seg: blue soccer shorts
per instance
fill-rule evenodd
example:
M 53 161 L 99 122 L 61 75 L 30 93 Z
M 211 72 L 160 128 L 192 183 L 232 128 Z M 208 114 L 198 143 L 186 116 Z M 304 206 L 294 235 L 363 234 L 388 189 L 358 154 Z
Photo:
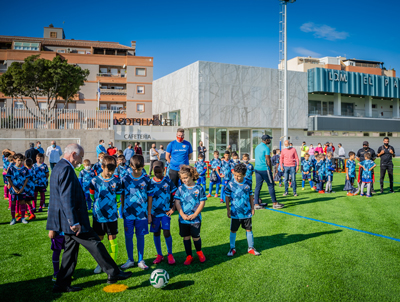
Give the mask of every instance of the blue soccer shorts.
M 152 218 L 152 222 L 150 226 L 150 232 L 155 233 L 156 233 L 160 232 L 161 228 L 163 230 L 170 230 L 171 219 L 169 216 L 165 215 L 166 216 L 158 217 L 154 217 Z
M 146 235 L 149 233 L 148 228 L 148 219 L 138 220 L 136 220 L 124 219 L 124 224 L 125 236 L 131 238 L 133 237 L 135 230 L 137 236 Z

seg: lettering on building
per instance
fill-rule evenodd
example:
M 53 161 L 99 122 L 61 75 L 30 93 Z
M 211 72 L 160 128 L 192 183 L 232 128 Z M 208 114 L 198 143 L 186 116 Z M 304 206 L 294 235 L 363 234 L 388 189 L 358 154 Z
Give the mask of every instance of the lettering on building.
M 118 118 L 120 119 L 115 118 L 113 122 L 114 125 L 121 125 L 134 126 L 132 125 L 149 126 L 151 125 L 156 126 L 173 126 L 173 120 L 171 119 L 161 119 L 155 118 L 151 119 L 135 118 Z

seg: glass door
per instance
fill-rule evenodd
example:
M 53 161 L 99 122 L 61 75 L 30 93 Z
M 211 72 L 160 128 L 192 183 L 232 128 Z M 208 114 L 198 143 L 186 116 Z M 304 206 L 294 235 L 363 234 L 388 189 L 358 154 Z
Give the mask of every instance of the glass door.
M 239 153 L 239 130 L 229 130 L 229 143 L 232 152 L 236 152 Z
M 242 158 L 243 154 L 249 154 L 250 157 L 251 140 L 250 131 L 251 130 L 240 130 L 240 159 Z

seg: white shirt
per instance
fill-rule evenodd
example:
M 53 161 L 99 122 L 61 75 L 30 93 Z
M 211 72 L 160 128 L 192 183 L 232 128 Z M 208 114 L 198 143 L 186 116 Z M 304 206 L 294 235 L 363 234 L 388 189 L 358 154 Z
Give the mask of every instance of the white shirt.
M 158 152 L 158 150 L 156 149 L 151 148 L 150 151 L 150 160 L 158 160 L 158 158 L 156 152 Z
M 48 147 L 46 152 L 46 156 L 49 157 L 49 162 L 52 163 L 58 163 L 63 153 L 61 149 L 57 144 L 55 148 L 54 148 L 51 146 Z
M 343 147 L 340 147 L 339 150 L 339 156 L 345 156 L 345 151 Z

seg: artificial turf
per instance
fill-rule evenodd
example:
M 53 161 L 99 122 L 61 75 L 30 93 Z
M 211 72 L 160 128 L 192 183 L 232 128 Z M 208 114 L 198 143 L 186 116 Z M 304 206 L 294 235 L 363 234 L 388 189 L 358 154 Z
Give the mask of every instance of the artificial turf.
M 319 194 L 311 191 L 308 185 L 302 192 L 300 175 L 297 175 L 298 197 L 283 197 L 283 187 L 275 186 L 278 201 L 287 205 L 281 212 L 258 210 L 253 218 L 253 228 L 256 249 L 263 254 L 258 257 L 248 254 L 245 230 L 239 229 L 237 236 L 237 254 L 231 258 L 226 256 L 229 246 L 230 221 L 227 217 L 225 205 L 216 198 L 209 198 L 202 213 L 203 219 L 201 233 L 203 249 L 207 262 L 200 264 L 192 247 L 195 260 L 189 267 L 182 264 L 186 257 L 178 229 L 178 216 L 175 212 L 172 219 L 173 250 L 177 264 L 171 267 L 165 261 L 157 266 L 152 264 L 156 254 L 152 234 L 145 236 L 145 260 L 150 269 L 144 272 L 136 266 L 132 269 L 133 275 L 130 279 L 118 282 L 128 286 L 127 290 L 119 293 L 107 293 L 103 289 L 106 285 L 106 274 L 94 275 L 95 261 L 87 251 L 81 247 L 72 285 L 84 287 L 83 291 L 75 293 L 52 294 L 52 266 L 50 242 L 45 228 L 47 212 L 37 214 L 37 219 L 27 225 L 19 224 L 10 227 L 11 214 L 7 209 L 8 203 L 1 195 L 0 220 L 0 301 L 228 301 L 400 301 L 400 242 L 339 227 L 288 215 L 280 212 L 291 213 L 395 238 L 400 239 L 400 159 L 395 159 L 395 194 L 389 194 L 387 178 L 385 194 L 378 193 L 371 198 L 357 196 L 349 197 L 343 190 L 345 174 L 335 174 L 333 184 L 334 194 Z M 163 289 L 153 288 L 149 282 L 150 272 L 157 267 L 167 270 L 171 278 L 168 286 Z M 124 242 L 123 223 L 120 219 L 118 241 L 119 251 L 117 264 L 122 265 L 127 258 Z M 379 160 L 377 164 L 375 190 L 379 193 Z M 265 200 L 270 200 L 265 183 L 261 197 Z M 162 250 L 166 253 L 165 242 L 162 238 Z M 136 248 L 134 254 L 137 261 Z

